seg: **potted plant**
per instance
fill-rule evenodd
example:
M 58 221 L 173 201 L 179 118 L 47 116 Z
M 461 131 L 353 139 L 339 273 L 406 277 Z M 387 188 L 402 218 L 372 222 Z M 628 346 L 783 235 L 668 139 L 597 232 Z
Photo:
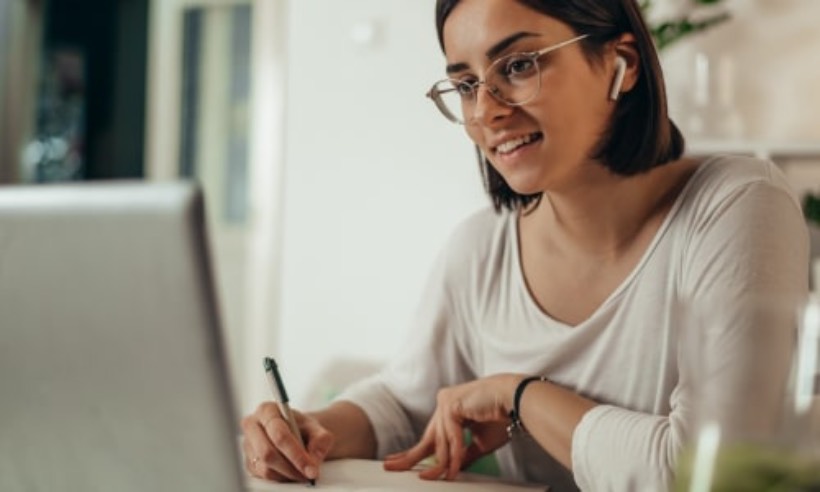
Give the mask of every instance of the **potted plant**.
M 692 8 L 685 14 L 669 19 L 650 23 L 650 32 L 657 46 L 658 50 L 662 50 L 672 44 L 691 35 L 707 30 L 730 19 L 730 14 L 724 10 L 713 12 L 703 14 L 699 11 L 703 7 L 714 7 L 724 2 L 721 0 L 691 0 Z M 653 0 L 640 0 L 640 7 L 646 17 L 653 5 Z

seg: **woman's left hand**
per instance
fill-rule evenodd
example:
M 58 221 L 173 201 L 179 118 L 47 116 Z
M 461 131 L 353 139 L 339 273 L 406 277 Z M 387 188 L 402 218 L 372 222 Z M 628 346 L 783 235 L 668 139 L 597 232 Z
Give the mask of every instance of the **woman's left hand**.
M 408 470 L 427 457 L 435 454 L 436 464 L 420 473 L 420 478 L 433 480 L 443 478 L 451 481 L 462 468 L 467 466 L 480 457 L 494 451 L 507 442 L 508 438 L 506 428 L 509 422 L 508 411 L 514 389 L 522 377 L 510 374 L 503 374 L 486 377 L 467 383 L 441 389 L 438 393 L 436 409 L 420 441 L 410 449 L 385 457 L 384 467 L 388 470 L 397 471 Z M 470 429 L 471 437 L 469 445 L 464 444 L 464 429 Z

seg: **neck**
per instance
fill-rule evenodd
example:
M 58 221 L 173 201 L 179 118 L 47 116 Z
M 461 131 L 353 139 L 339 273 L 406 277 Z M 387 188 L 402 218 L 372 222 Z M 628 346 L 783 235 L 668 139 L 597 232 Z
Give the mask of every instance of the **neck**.
M 530 213 L 522 216 L 521 224 L 534 234 L 532 238 L 550 248 L 593 256 L 602 259 L 616 259 L 629 249 L 649 224 L 662 220 L 678 193 L 685 179 L 681 179 L 684 166 L 677 163 L 671 163 L 646 173 L 628 177 L 619 176 L 596 164 L 585 172 L 583 182 L 546 193 L 540 204 Z

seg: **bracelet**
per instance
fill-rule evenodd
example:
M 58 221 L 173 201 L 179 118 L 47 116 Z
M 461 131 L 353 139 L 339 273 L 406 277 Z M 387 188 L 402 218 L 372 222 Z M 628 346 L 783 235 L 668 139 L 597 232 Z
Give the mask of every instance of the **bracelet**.
M 527 385 L 534 381 L 547 381 L 546 376 L 529 376 L 520 381 L 514 393 L 513 406 L 509 413 L 510 423 L 507 427 L 507 433 L 511 439 L 516 432 L 526 432 L 520 416 L 520 400 Z

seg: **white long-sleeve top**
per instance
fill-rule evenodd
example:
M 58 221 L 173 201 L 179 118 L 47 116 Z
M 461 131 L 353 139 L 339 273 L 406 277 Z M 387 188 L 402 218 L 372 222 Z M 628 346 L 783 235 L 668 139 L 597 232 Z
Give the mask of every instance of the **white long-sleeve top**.
M 679 453 L 689 438 L 694 407 L 693 388 L 704 382 L 712 383 L 712 403 L 744 433 L 776 420 L 785 400 L 783 380 L 788 369 L 795 310 L 808 291 L 808 238 L 800 207 L 779 169 L 768 161 L 718 155 L 702 163 L 685 186 L 637 266 L 588 319 L 572 327 L 545 315 L 528 292 L 521 268 L 516 214 L 484 210 L 467 219 L 454 233 L 434 267 L 405 346 L 380 374 L 355 384 L 339 397 L 361 406 L 375 428 L 379 457 L 415 445 L 435 408 L 437 389 L 498 373 L 540 374 L 599 403 L 582 418 L 572 438 L 572 471 L 561 466 L 531 439 L 515 439 L 495 453 L 504 476 L 549 484 L 553 490 L 623 491 L 632 475 L 644 471 L 670 479 Z M 700 350 L 680 350 L 699 344 Z

